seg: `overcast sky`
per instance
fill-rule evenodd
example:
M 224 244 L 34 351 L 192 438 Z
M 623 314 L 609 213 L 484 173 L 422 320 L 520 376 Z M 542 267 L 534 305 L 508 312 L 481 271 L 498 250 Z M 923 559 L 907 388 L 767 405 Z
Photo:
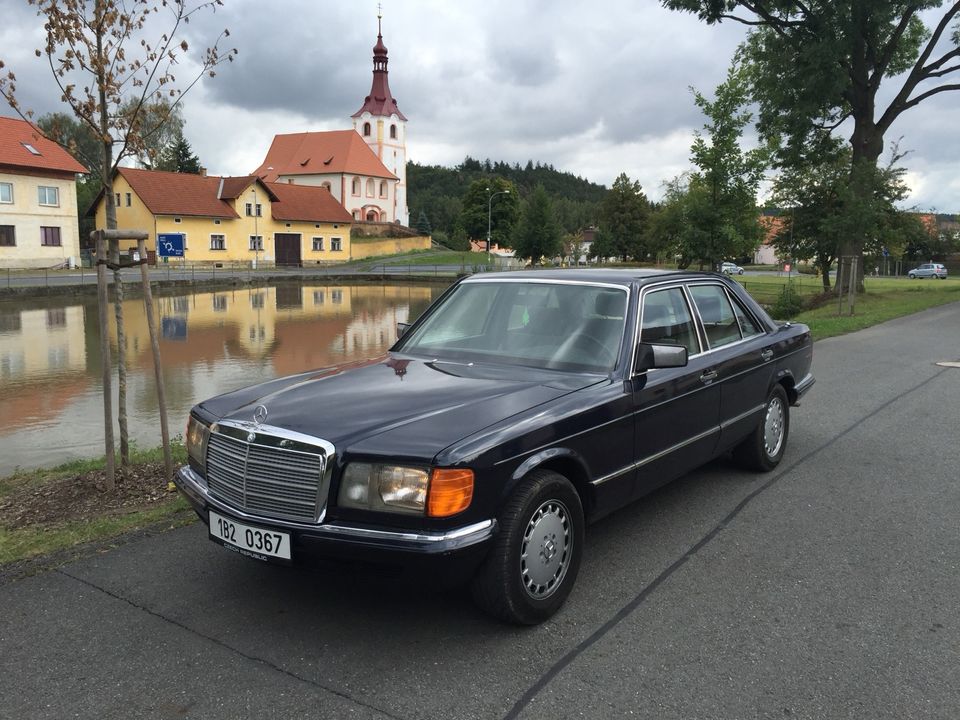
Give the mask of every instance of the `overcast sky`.
M 693 133 L 704 124 L 688 90 L 692 86 L 708 94 L 723 78 L 733 52 L 746 30 L 732 23 L 709 27 L 688 15 L 665 11 L 656 0 L 607 0 L 603 2 L 520 0 L 382 0 L 384 42 L 389 50 L 390 86 L 408 121 L 408 158 L 421 164 L 457 165 L 466 156 L 513 162 L 539 161 L 608 186 L 621 171 L 640 181 L 652 200 L 661 197 L 663 182 L 687 170 Z M 226 43 L 240 50 L 235 62 L 198 84 L 185 99 L 186 137 L 211 174 L 246 175 L 260 164 L 275 133 L 351 128 L 350 118 L 370 89 L 378 7 L 374 0 L 335 2 L 328 0 L 224 0 L 224 6 L 191 22 L 186 35 L 194 52 L 209 44 L 225 26 L 231 31 Z M 888 134 L 888 141 L 901 137 L 912 194 L 907 204 L 921 210 L 960 212 L 960 93 L 944 93 L 905 113 Z M 42 23 L 25 0 L 3 0 L 4 22 L 0 30 L 0 57 L 17 73 L 20 103 L 40 113 L 63 109 L 45 63 L 33 54 L 43 43 Z M 187 62 L 179 70 L 181 80 L 190 76 Z

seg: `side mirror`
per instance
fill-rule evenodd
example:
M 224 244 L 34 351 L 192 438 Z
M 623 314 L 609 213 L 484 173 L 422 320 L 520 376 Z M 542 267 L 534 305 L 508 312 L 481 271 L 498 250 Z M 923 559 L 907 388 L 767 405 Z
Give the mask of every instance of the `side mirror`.
M 410 323 L 397 322 L 397 335 L 398 339 L 404 335 L 411 325 Z
M 635 367 L 635 373 L 641 373 L 651 369 L 681 367 L 687 366 L 688 360 L 687 350 L 685 346 L 644 343 L 639 343 Z

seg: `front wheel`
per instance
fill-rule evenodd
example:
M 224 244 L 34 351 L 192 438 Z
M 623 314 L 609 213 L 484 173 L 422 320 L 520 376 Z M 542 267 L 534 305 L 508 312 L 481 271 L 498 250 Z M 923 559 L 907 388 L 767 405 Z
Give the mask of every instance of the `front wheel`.
M 908 273 L 908 278 L 912 280 L 912 279 L 916 279 L 917 276 L 916 275 L 912 273 Z
M 548 470 L 534 470 L 522 483 L 507 501 L 498 517 L 500 530 L 488 556 L 472 582 L 471 589 L 475 601 L 483 610 L 502 620 L 516 624 L 533 625 L 546 620 L 558 610 L 569 595 L 578 574 L 584 538 L 584 523 L 582 505 L 578 493 L 565 477 Z
M 786 393 L 783 387 L 778 384 L 771 390 L 761 419 L 754 431 L 733 450 L 734 459 L 743 466 L 749 469 L 765 472 L 774 469 L 782 459 L 786 446 L 789 430 L 789 406 Z

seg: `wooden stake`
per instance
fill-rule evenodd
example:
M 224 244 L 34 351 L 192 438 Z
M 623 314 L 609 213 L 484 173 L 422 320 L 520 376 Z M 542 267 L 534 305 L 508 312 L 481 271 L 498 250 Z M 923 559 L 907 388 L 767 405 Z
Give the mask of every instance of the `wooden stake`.
M 143 290 L 143 296 L 154 364 L 156 384 L 166 478 L 169 482 L 173 477 L 173 463 L 170 445 L 165 396 L 165 391 L 158 335 L 155 320 L 151 286 L 146 262 L 147 256 L 144 237 L 138 238 L 138 250 L 141 263 L 141 275 Z
M 98 298 L 98 313 L 102 370 L 102 383 L 104 402 L 104 429 L 106 490 L 111 491 L 115 490 L 115 470 L 114 441 L 112 419 L 111 358 L 109 336 L 108 307 L 107 267 L 102 263 L 107 261 L 107 243 L 102 231 L 92 232 L 96 242 Z

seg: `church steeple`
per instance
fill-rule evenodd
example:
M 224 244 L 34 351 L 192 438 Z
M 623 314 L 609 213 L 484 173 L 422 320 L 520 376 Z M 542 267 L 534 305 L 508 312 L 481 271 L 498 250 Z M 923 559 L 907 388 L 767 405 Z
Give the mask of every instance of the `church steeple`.
M 378 14 L 378 31 L 377 42 L 373 49 L 373 78 L 370 93 L 365 99 L 363 106 L 351 117 L 356 118 L 365 112 L 369 112 L 372 116 L 385 117 L 395 115 L 402 120 L 407 120 L 397 107 L 397 101 L 393 98 L 389 87 L 387 66 L 388 62 L 388 51 L 383 41 L 381 24 L 382 15 Z

